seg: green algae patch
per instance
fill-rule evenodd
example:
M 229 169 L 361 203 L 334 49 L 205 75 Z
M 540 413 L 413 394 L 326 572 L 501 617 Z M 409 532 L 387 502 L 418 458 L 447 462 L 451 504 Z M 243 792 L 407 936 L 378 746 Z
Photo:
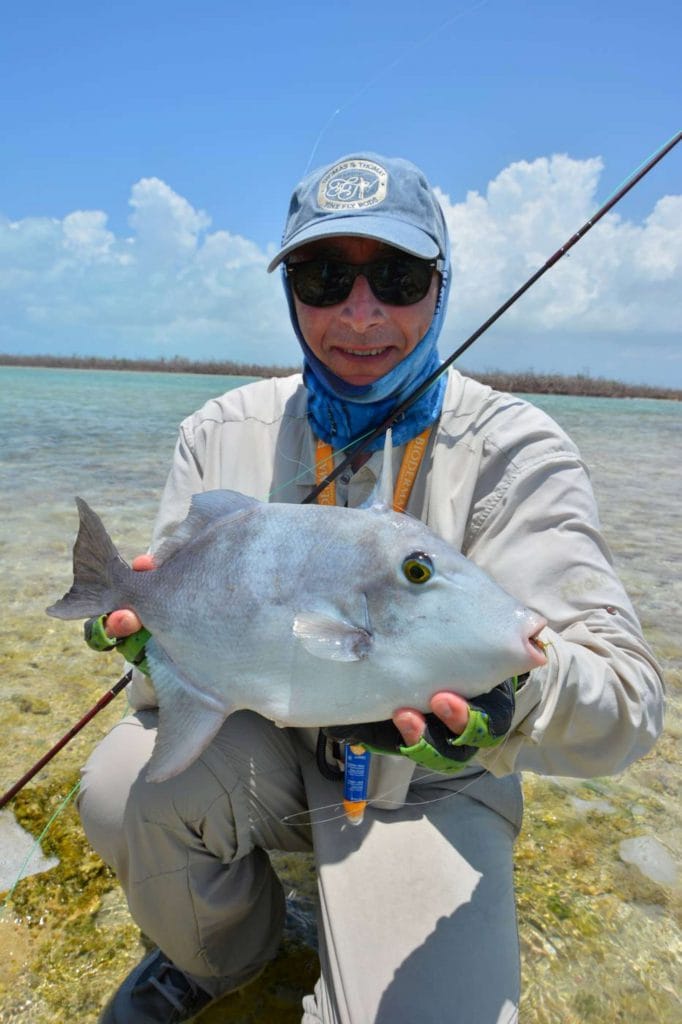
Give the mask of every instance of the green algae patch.
M 45 700 L 35 697 L 28 697 L 16 694 L 10 698 L 20 712 L 30 714 L 46 715 L 50 713 L 51 709 L 49 703 Z
M 139 957 L 139 932 L 128 916 L 115 927 L 104 930 L 98 926 L 97 916 L 105 896 L 121 892 L 114 877 L 86 842 L 73 802 L 59 809 L 77 784 L 79 769 L 96 743 L 125 712 L 126 702 L 123 696 L 79 733 L 8 806 L 21 826 L 37 839 L 57 813 L 40 845 L 45 854 L 59 859 L 56 868 L 18 881 L 10 897 L 0 894 L 0 1023 L 9 1024 L 56 1024 L 71 1018 L 81 1024 L 95 1024 L 105 994 Z M 81 624 L 47 625 L 43 612 L 34 608 L 21 614 L 6 613 L 0 626 L 0 674 L 6 682 L 0 695 L 0 708 L 7 741 L 0 746 L 0 789 L 6 790 L 58 741 L 114 682 L 121 667 L 120 658 L 100 658 L 84 649 Z M 46 604 L 45 583 L 40 581 L 40 606 Z
M 32 1024 L 46 1024 L 70 1018 L 83 1022 L 97 1019 L 103 993 L 118 975 L 120 958 L 131 967 L 139 955 L 139 931 L 127 916 L 115 927 L 100 928 L 98 917 L 104 897 L 119 888 L 113 874 L 87 844 L 72 802 L 57 815 L 41 845 L 44 852 L 59 859 L 58 865 L 50 871 L 21 880 L 4 906 L 1 920 L 4 928 L 10 930 L 21 952 L 21 970 L 17 972 L 15 963 L 4 961 L 0 969 L 1 1021 L 30 1020 Z M 45 786 L 28 787 L 14 800 L 13 809 L 21 826 L 37 837 L 78 781 L 76 775 L 59 773 Z M 20 1015 L 30 1007 L 30 1013 L 24 1018 Z
M 104 1003 L 151 946 L 129 916 L 124 897 L 115 876 L 90 847 L 84 835 L 72 800 L 54 819 L 41 844 L 44 853 L 59 858 L 59 864 L 51 870 L 19 881 L 0 915 L 0 1023 L 54 1024 L 71 1018 L 82 1024 L 95 1024 Z M 270 1019 L 286 1024 L 300 1021 L 302 995 L 312 990 L 320 971 L 316 952 L 289 929 L 279 955 L 254 984 L 219 1001 L 198 1019 L 204 1024 L 250 1024 Z M 26 787 L 16 798 L 12 807 L 21 826 L 38 839 L 48 822 L 77 784 L 77 773 L 58 772 L 46 784 Z M 281 854 L 272 857 L 288 888 L 310 907 L 316 890 L 312 856 Z
M 59 858 L 59 864 L 49 872 L 33 876 L 20 882 L 13 895 L 12 902 L 16 913 L 23 917 L 34 917 L 39 911 L 44 918 L 66 904 L 73 915 L 91 909 L 99 894 L 111 888 L 115 883 L 113 874 L 88 845 L 72 800 L 64 807 L 64 802 L 74 793 L 78 783 L 76 774 L 59 774 L 43 786 L 27 787 L 15 798 L 13 810 L 20 825 L 37 838 L 42 834 L 46 823 L 56 814 L 41 844 L 44 853 Z
M 0 695 L 0 711 L 7 741 L 0 746 L 0 790 L 4 791 L 20 777 L 78 721 L 122 674 L 124 661 L 117 655 L 98 655 L 86 649 L 82 637 L 82 624 L 64 623 L 45 629 L 45 617 L 34 612 L 18 619 L 6 616 L 0 624 L 0 677 L 4 682 Z M 97 742 L 126 711 L 126 696 L 121 696 L 93 719 L 59 754 L 57 759 L 46 766 L 35 781 L 41 783 L 69 770 L 77 771 Z
M 522 956 L 522 1020 L 540 1024 L 618 1024 L 625 1020 L 638 1024 L 676 1024 L 680 1019 L 680 967 L 682 952 L 678 891 L 657 884 L 619 860 L 618 847 L 620 840 L 665 826 L 668 821 L 665 806 L 653 794 L 623 780 L 556 780 L 524 776 L 526 806 L 525 825 L 516 847 L 515 876 Z

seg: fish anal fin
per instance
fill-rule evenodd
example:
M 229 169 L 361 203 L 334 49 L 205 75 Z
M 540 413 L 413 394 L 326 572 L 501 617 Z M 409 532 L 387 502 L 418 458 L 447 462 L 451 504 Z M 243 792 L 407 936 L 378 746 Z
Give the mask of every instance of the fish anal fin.
M 146 644 L 146 655 L 159 706 L 159 723 L 155 745 L 146 774 L 148 781 L 162 782 L 183 771 L 204 751 L 234 709 L 211 695 L 204 692 L 191 680 L 186 677 L 153 639 Z

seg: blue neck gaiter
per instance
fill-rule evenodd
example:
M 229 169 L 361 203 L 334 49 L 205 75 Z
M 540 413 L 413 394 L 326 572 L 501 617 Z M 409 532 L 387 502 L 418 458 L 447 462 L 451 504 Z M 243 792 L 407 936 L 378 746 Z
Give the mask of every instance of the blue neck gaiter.
M 292 293 L 284 269 L 283 277 L 292 325 L 304 354 L 303 376 L 308 393 L 308 416 L 314 434 L 340 451 L 371 431 L 441 365 L 436 345 L 445 317 L 451 277 L 450 254 L 448 250 L 441 273 L 441 285 L 432 321 L 427 332 L 410 354 L 383 377 L 369 385 L 352 385 L 331 372 L 310 350 L 300 330 Z M 447 381 L 443 374 L 392 426 L 393 445 L 398 446 L 417 436 L 437 419 L 440 413 Z M 384 447 L 384 438 L 380 436 L 371 443 L 368 450 L 374 451 Z

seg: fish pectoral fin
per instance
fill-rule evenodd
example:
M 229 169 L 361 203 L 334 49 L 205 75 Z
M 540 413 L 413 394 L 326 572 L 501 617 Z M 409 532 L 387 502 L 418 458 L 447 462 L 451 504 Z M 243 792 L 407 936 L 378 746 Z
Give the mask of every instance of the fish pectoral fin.
M 321 659 L 348 662 L 362 660 L 368 656 L 373 646 L 373 636 L 368 630 L 338 618 L 320 613 L 309 612 L 299 614 L 294 621 L 293 632 L 308 653 Z
M 214 696 L 201 691 L 195 683 L 182 673 L 159 645 L 152 639 L 146 644 L 146 656 L 159 706 L 159 723 L 155 745 L 146 774 L 147 779 L 152 782 L 161 782 L 183 771 L 205 750 L 233 709 L 218 701 Z

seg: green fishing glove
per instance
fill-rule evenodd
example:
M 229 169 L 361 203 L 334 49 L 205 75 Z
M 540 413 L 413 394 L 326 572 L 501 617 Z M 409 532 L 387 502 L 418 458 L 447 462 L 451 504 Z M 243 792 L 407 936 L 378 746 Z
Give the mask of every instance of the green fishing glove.
M 146 659 L 145 646 L 151 635 L 144 627 L 127 637 L 123 638 L 111 638 L 106 633 L 105 627 L 107 616 L 102 615 L 95 618 L 88 619 L 84 624 L 84 634 L 85 640 L 89 647 L 96 651 L 104 651 L 115 650 L 123 656 L 127 662 L 134 665 L 146 675 L 150 675 Z
M 418 743 L 405 747 L 403 738 L 391 719 L 375 723 L 328 727 L 323 730 L 328 737 L 343 743 L 360 744 L 373 753 L 406 756 L 420 766 L 437 772 L 453 774 L 462 770 L 481 748 L 491 748 L 502 742 L 510 729 L 515 708 L 515 694 L 527 680 L 527 675 L 509 678 L 489 692 L 469 701 L 469 716 L 467 726 L 462 734 L 455 736 L 434 713 L 425 713 L 426 729 Z

